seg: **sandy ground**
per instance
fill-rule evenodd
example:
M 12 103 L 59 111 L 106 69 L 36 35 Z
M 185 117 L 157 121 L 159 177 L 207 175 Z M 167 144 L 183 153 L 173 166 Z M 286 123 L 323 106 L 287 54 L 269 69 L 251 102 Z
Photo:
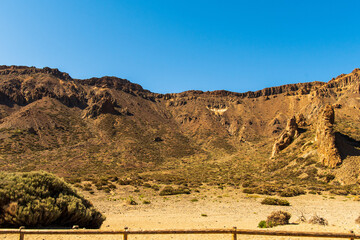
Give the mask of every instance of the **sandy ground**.
M 224 190 L 206 188 L 200 189 L 199 193 L 194 192 L 189 195 L 181 195 L 161 197 L 151 189 L 140 189 L 140 192 L 134 192 L 132 186 L 126 186 L 112 194 L 97 193 L 94 195 L 84 194 L 91 199 L 95 206 L 107 216 L 107 220 L 103 224 L 101 230 L 121 230 L 127 227 L 131 230 L 193 229 L 229 229 L 235 226 L 239 229 L 256 229 L 259 222 L 267 217 L 273 211 L 280 210 L 289 211 L 293 215 L 290 220 L 293 224 L 273 228 L 268 230 L 279 230 L 325 232 L 335 232 L 348 233 L 352 231 L 360 235 L 360 226 L 355 224 L 355 219 L 360 216 L 360 201 L 355 201 L 353 196 L 348 197 L 327 195 L 306 195 L 287 198 L 292 206 L 268 206 L 260 203 L 264 196 L 243 194 L 240 189 L 228 188 Z M 175 236 L 169 235 L 148 236 L 130 235 L 127 239 L 165 239 L 204 239 L 208 240 L 217 239 L 232 239 L 232 235 L 179 235 Z M 25 239 L 49 240 L 58 239 L 122 239 L 122 236 L 32 236 L 28 235 Z M 303 214 L 307 219 L 316 214 L 328 220 L 329 226 L 323 226 L 304 223 L 297 224 L 299 217 Z M 238 239 L 309 239 L 311 238 L 242 236 L 238 235 Z M 139 205 L 128 205 L 127 200 L 131 196 Z M 18 239 L 18 236 L 0 236 L 0 239 Z M 144 200 L 150 201 L 150 204 L 143 204 Z

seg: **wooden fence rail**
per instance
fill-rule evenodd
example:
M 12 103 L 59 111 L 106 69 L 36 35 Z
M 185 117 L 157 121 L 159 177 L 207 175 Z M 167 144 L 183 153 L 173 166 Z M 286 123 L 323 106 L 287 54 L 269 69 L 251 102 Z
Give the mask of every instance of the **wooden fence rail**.
M 0 235 L 9 234 L 19 234 L 19 239 L 24 240 L 26 235 L 99 235 L 103 234 L 110 235 L 122 235 L 124 240 L 128 240 L 128 235 L 152 235 L 169 234 L 173 235 L 184 234 L 227 234 L 231 235 L 233 240 L 237 240 L 237 235 L 246 235 L 269 236 L 283 236 L 302 237 L 325 238 L 357 239 L 360 239 L 360 235 L 356 235 L 355 233 L 341 233 L 319 232 L 305 232 L 287 231 L 265 230 L 256 230 L 238 229 L 235 227 L 232 229 L 217 229 L 195 230 L 129 230 L 125 228 L 124 230 L 76 230 L 52 230 L 44 229 L 40 230 L 36 229 L 0 229 Z

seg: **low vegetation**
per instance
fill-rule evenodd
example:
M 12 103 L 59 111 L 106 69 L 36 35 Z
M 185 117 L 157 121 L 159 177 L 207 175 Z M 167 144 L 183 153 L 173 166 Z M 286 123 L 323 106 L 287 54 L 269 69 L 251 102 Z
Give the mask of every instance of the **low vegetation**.
M 266 221 L 264 220 L 259 222 L 258 227 L 261 228 L 269 228 L 274 227 L 280 225 L 284 225 L 289 224 L 289 221 L 291 217 L 291 214 L 285 211 L 275 211 L 268 216 Z
M 138 204 L 134 199 L 134 198 L 130 196 L 127 202 L 128 202 L 129 205 L 138 205 Z
M 22 226 L 29 227 L 71 227 L 74 225 L 87 228 L 99 228 L 105 219 L 103 215 L 94 208 L 92 204 L 81 196 L 68 184 L 61 179 L 51 174 L 43 172 L 37 172 L 17 174 L 13 173 L 6 173 L 2 172 L 0 175 L 0 227 L 18 227 Z
M 180 187 L 176 188 L 176 189 L 171 186 L 165 186 L 160 192 L 159 194 L 160 196 L 171 195 L 185 194 L 189 194 L 191 193 L 190 189 L 184 187 Z
M 290 204 L 287 200 L 275 198 L 269 197 L 266 198 L 262 200 L 261 204 L 266 205 L 275 205 L 286 206 L 290 206 Z
M 308 222 L 312 224 L 316 224 L 325 226 L 328 225 L 328 221 L 324 218 L 317 215 L 313 215 L 315 216 L 312 216 Z
M 299 187 L 291 187 L 287 188 L 280 192 L 280 196 L 283 197 L 291 197 L 301 195 L 306 193 L 305 190 Z

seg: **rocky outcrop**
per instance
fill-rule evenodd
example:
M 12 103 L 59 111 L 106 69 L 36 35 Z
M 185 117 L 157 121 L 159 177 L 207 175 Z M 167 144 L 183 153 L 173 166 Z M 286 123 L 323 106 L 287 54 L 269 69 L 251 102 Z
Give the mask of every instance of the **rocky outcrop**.
M 342 163 L 341 159 L 340 154 L 336 146 L 335 133 L 333 128 L 335 117 L 334 109 L 331 105 L 327 105 L 324 110 L 320 115 L 317 125 L 315 142 L 316 141 L 318 148 L 318 152 L 319 160 L 323 165 L 328 167 L 333 168 Z
M 68 73 L 65 73 L 60 71 L 56 68 L 53 69 L 48 67 L 45 67 L 41 69 L 39 68 L 23 66 L 11 66 L 1 65 L 0 68 L 0 75 L 26 75 L 39 73 L 48 74 L 53 76 L 62 80 L 70 81 L 72 79 Z
M 129 81 L 125 79 L 115 77 L 105 76 L 106 77 L 96 78 L 92 78 L 83 80 L 79 80 L 79 84 L 80 83 L 84 85 L 94 86 L 100 88 L 106 88 L 120 90 L 130 93 L 139 91 L 142 92 L 146 92 L 150 93 L 150 92 L 143 89 L 140 85 L 132 83 Z
M 278 153 L 285 148 L 291 144 L 291 143 L 299 134 L 298 129 L 298 125 L 295 116 L 288 121 L 286 129 L 283 132 L 280 136 L 280 137 L 275 143 L 273 147 L 271 158 L 272 158 Z
M 116 100 L 113 99 L 110 93 L 106 92 L 105 92 L 95 95 L 92 96 L 89 101 L 88 108 L 84 109 L 83 118 L 94 118 L 100 115 L 101 114 L 107 113 L 114 114 L 119 114 L 119 113 L 115 108 L 117 105 Z
M 40 69 L 33 67 L 11 66 L 12 67 L 0 66 L 0 75 L 1 79 L 0 90 L 0 104 L 10 105 L 11 106 L 15 104 L 22 106 L 26 105 L 46 97 L 53 98 L 58 100 L 65 105 L 71 107 L 77 106 L 75 107 L 85 108 L 86 106 L 85 91 L 82 86 L 75 81 L 66 73 L 61 72 L 57 69 L 46 68 Z
M 306 119 L 303 114 L 299 114 L 296 118 L 296 122 L 299 128 L 300 127 L 306 127 L 307 125 Z

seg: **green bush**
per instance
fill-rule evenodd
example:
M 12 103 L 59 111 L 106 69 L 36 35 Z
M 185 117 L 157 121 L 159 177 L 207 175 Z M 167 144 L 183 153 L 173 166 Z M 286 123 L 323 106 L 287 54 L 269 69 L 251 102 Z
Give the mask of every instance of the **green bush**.
M 290 206 L 290 204 L 287 200 L 275 198 L 268 197 L 264 199 L 263 199 L 261 203 L 261 204 L 266 205 L 275 205 L 286 206 Z
M 78 194 L 71 186 L 52 174 L 41 172 L 24 173 L 20 174 L 2 172 L 0 175 L 0 227 L 18 227 L 23 226 L 30 227 L 69 227 L 76 225 L 87 228 L 99 228 L 105 219 L 103 215 L 95 209 L 91 203 L 83 197 Z
M 258 227 L 259 228 L 267 228 L 268 227 L 266 222 L 267 221 L 263 220 L 259 222 Z

